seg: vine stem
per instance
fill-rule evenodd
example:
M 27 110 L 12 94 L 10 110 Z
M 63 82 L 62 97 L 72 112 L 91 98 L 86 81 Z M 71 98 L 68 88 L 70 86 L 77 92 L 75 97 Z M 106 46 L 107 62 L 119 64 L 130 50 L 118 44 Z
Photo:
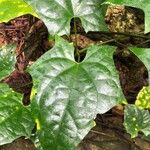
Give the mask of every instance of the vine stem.
M 91 34 L 93 34 L 97 35 L 95 34 L 99 35 L 97 34 L 101 35 L 99 34 L 112 35 L 121 35 L 133 37 L 142 38 L 146 39 L 150 39 L 150 37 L 148 36 L 146 36 L 141 34 L 126 32 L 113 32 L 101 31 L 99 32 L 91 31 L 86 34 L 88 35 L 86 36 L 91 37 Z
M 74 24 L 75 36 L 75 55 L 77 55 L 77 62 L 80 62 L 80 54 L 78 49 L 77 40 L 77 26 L 74 20 Z
M 97 45 L 101 45 L 109 43 L 114 42 L 117 40 L 115 39 L 111 39 L 100 43 L 97 43 Z M 86 52 L 87 49 L 86 48 L 79 51 L 80 55 L 81 54 L 85 52 Z
M 111 35 L 121 35 L 134 37 L 147 39 L 146 42 L 141 43 L 140 45 L 144 43 L 146 43 L 150 41 L 150 37 L 148 36 L 140 35 L 135 33 L 131 33 L 117 32 L 108 32 L 104 31 L 96 32 L 91 31 L 87 33 L 87 37 L 91 39 L 92 39 L 91 34 L 92 36 L 94 35 L 96 35 L 94 36 L 98 38 L 98 36 L 102 35 L 100 34 Z M 107 44 L 113 42 L 115 42 L 119 45 L 124 48 L 128 47 L 127 46 L 123 44 L 118 42 L 118 39 L 122 39 L 121 40 L 125 39 L 125 37 L 121 38 L 112 39 L 102 42 L 97 42 L 97 45 L 102 45 Z M 86 48 L 83 49 L 79 51 L 80 54 L 86 52 Z M 138 46 L 137 44 L 136 46 Z

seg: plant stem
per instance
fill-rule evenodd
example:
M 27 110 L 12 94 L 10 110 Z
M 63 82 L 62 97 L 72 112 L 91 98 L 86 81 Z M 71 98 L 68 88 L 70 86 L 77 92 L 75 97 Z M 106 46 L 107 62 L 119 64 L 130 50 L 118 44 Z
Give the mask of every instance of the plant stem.
M 148 36 L 146 36 L 141 34 L 126 32 L 111 32 L 103 31 L 97 32 L 91 31 L 87 33 L 87 36 L 91 38 L 91 34 L 92 35 L 96 34 L 94 35 L 97 36 L 95 35 L 100 36 L 102 34 L 111 36 L 109 35 L 121 35 L 133 37 L 142 38 L 146 39 L 150 39 L 150 37 Z
M 74 24 L 75 38 L 75 56 L 77 56 L 77 62 L 80 62 L 80 54 L 78 49 L 77 40 L 77 26 L 75 21 L 74 20 Z
M 97 45 L 101 45 L 109 43 L 114 42 L 117 40 L 115 39 L 111 39 L 100 43 L 99 41 L 97 44 Z M 86 48 L 79 51 L 80 54 L 86 52 L 87 49 Z

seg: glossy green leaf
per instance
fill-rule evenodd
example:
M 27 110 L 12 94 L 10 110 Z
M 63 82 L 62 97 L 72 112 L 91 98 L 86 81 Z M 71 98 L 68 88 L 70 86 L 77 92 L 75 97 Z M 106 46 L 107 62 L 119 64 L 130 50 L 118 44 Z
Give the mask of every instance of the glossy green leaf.
M 10 45 L 0 48 L 0 79 L 4 78 L 5 76 L 9 75 L 14 68 L 15 66 L 15 61 L 16 63 L 15 58 L 15 46 L 13 45 Z
M 134 0 L 105 0 L 110 4 L 116 4 L 130 6 L 142 9 L 144 11 L 145 15 L 145 33 L 150 32 L 150 8 L 149 10 L 150 6 L 150 1 L 148 0 L 138 0 L 140 1 Z
M 49 147 L 52 150 L 70 150 L 74 149 L 81 140 L 88 132 L 92 126 L 93 120 L 97 113 L 104 113 L 117 104 L 119 98 L 124 98 L 122 94 L 121 89 L 119 83 L 118 76 L 114 64 L 113 60 L 113 56 L 114 48 L 109 46 L 99 46 L 93 45 L 87 49 L 87 55 L 83 62 L 77 63 L 74 59 L 74 49 L 73 44 L 71 44 L 58 37 L 57 36 L 55 46 L 51 50 L 46 53 L 36 62 L 31 66 L 30 71 L 32 75 L 34 82 L 35 86 L 39 85 L 37 92 L 36 100 L 32 106 L 35 116 L 35 118 L 39 135 L 39 139 L 44 149 L 47 150 Z
M 150 74 L 150 48 L 130 48 L 131 51 L 143 62 L 147 69 L 148 71 L 149 76 Z M 150 77 L 149 79 L 149 84 L 150 82 Z
M 0 22 L 8 22 L 10 20 L 25 14 L 31 14 L 36 16 L 36 14 L 33 10 L 28 4 L 23 1 L 25 0 L 0 0 Z
M 92 30 L 93 31 L 106 30 L 107 26 L 105 24 L 104 20 L 103 11 L 100 4 L 104 2 L 104 0 L 41 0 L 43 1 L 35 0 L 24 0 L 27 2 L 35 9 L 37 13 L 44 22 L 48 28 L 50 34 L 60 34 L 60 35 L 64 34 L 68 34 L 70 29 L 70 22 L 73 17 L 78 17 L 81 19 L 83 27 L 85 27 L 85 30 L 88 31 Z
M 124 119 L 124 124 L 126 129 L 128 133 L 130 133 L 132 138 L 136 137 L 137 136 L 139 131 L 143 132 L 146 136 L 150 135 L 150 115 L 148 110 L 141 109 L 137 107 L 134 105 L 129 105 L 127 106 L 126 106 L 124 114 L 125 114 Z
M 34 129 L 34 124 L 33 120 L 31 116 L 31 111 L 29 107 L 23 107 L 21 99 L 22 99 L 20 94 L 16 93 L 10 89 L 7 85 L 3 84 L 0 84 L 0 145 L 1 145 L 12 142 L 14 140 L 19 137 L 23 136 L 30 137 L 33 127 Z

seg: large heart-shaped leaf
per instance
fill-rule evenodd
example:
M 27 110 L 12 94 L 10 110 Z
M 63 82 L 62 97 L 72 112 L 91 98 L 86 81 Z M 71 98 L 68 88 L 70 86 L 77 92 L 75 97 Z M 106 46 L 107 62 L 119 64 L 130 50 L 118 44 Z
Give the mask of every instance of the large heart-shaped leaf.
M 148 110 L 140 109 L 138 108 L 134 105 L 128 105 L 125 110 L 125 114 L 124 119 L 125 123 L 124 124 L 128 133 L 130 133 L 132 138 L 136 137 L 137 136 L 139 131 L 142 131 L 146 136 L 150 135 L 150 115 Z
M 7 46 L 6 46 L 2 48 L 0 48 L 0 79 L 1 79 L 10 74 L 13 69 L 14 69 L 15 65 L 15 53 L 14 55 L 15 51 L 15 46 L 13 45 L 9 45 Z
M 1 145 L 12 142 L 14 140 L 19 137 L 23 136 L 30 137 L 33 127 L 34 129 L 34 124 L 33 120 L 31 116 L 31 111 L 29 107 L 24 107 L 22 104 L 21 99 L 21 95 L 11 90 L 8 86 L 4 84 L 0 84 L 0 145 Z
M 103 12 L 101 8 L 101 4 L 102 2 L 103 4 L 104 0 L 41 0 L 43 1 L 35 0 L 24 0 L 27 2 L 35 9 L 37 13 L 44 22 L 48 28 L 50 34 L 60 34 L 60 35 L 64 34 L 68 34 L 70 29 L 70 23 L 71 19 L 75 17 L 79 17 L 81 19 L 83 27 L 85 27 L 85 30 L 88 31 L 92 30 L 93 31 L 106 30 L 107 27 L 106 26 L 104 20 Z
M 92 121 L 97 113 L 104 113 L 117 104 L 118 99 L 123 97 L 119 83 L 118 76 L 114 64 L 113 60 L 113 56 L 114 48 L 109 46 L 99 46 L 93 45 L 87 49 L 87 55 L 83 62 L 77 63 L 74 59 L 74 49 L 73 45 L 62 39 L 57 37 L 55 46 L 51 50 L 46 53 L 36 62 L 31 66 L 30 71 L 32 75 L 35 86 L 39 85 L 37 93 L 36 99 L 32 105 L 34 113 L 37 114 L 35 117 L 37 123 L 37 127 L 40 141 L 42 145 L 45 150 L 51 148 L 51 150 L 69 150 L 74 149 L 81 140 L 88 132 L 92 126 Z
M 0 0 L 0 22 L 7 22 L 12 19 L 16 17 L 18 17 L 25 14 L 31 14 L 36 16 L 36 14 L 33 10 L 28 4 L 23 1 L 25 0 Z
M 150 1 L 148 0 L 138 0 L 140 1 L 134 0 L 105 0 L 108 2 L 111 4 L 111 3 L 116 4 L 130 6 L 142 9 L 144 11 L 145 15 L 145 33 L 150 32 L 150 8 L 149 10 L 150 6 Z

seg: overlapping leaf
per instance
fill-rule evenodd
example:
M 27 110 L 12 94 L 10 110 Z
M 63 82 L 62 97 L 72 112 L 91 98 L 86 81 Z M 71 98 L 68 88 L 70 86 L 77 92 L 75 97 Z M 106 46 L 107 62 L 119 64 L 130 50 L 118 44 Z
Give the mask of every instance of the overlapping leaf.
M 131 51 L 143 62 L 147 69 L 150 76 L 150 48 L 130 48 Z M 150 77 L 149 79 L 149 84 L 150 82 Z
M 0 145 L 1 145 L 12 142 L 14 140 L 19 137 L 23 136 L 30 137 L 33 127 L 34 129 L 34 124 L 33 120 L 31 116 L 31 112 L 29 108 L 22 105 L 21 99 L 21 95 L 14 92 L 6 85 L 2 84 L 0 84 Z
M 57 34 L 57 33 L 61 35 L 64 34 L 69 33 L 70 26 L 70 22 L 73 17 L 78 17 L 81 19 L 83 27 L 85 27 L 86 32 L 87 31 L 91 30 L 93 31 L 106 30 L 106 26 L 104 22 L 103 12 L 101 8 L 101 3 L 105 1 L 103 0 L 41 0 L 43 1 L 35 0 L 24 0 L 27 2 L 36 10 L 37 14 L 39 14 L 40 18 L 44 21 L 49 30 L 50 34 Z
M 23 1 L 25 0 L 0 0 L 0 22 L 8 22 L 10 20 L 25 14 L 31 14 L 36 16 L 36 14 L 33 10 L 28 4 Z
M 138 108 L 134 105 L 128 105 L 125 110 L 125 119 L 124 117 L 125 122 L 124 124 L 128 133 L 130 133 L 132 138 L 136 137 L 137 136 L 139 131 L 143 132 L 146 136 L 149 136 L 150 134 L 150 115 L 148 110 L 140 109 Z
M 13 69 L 14 69 L 15 65 L 15 56 L 14 52 L 15 46 L 13 45 L 8 45 L 8 46 L 1 48 L 0 49 L 0 79 L 1 79 L 10 74 Z
M 35 117 L 39 134 L 39 138 L 42 145 L 44 149 L 48 149 L 49 147 L 53 150 L 59 149 L 64 150 L 69 150 L 73 149 L 88 132 L 91 128 L 93 119 L 97 113 L 104 113 L 117 104 L 117 99 L 121 98 L 123 97 L 119 83 L 118 78 L 115 67 L 113 61 L 113 56 L 114 48 L 107 46 L 92 46 L 87 49 L 87 55 L 84 61 L 78 64 L 74 59 L 74 48 L 72 44 L 70 44 L 62 39 L 57 37 L 56 39 L 56 43 L 53 49 L 44 54 L 30 69 L 34 82 L 36 86 L 40 84 L 37 91 L 37 95 L 33 105 L 33 113 L 37 114 Z
M 140 1 L 134 0 L 107 0 L 105 1 L 111 3 L 116 4 L 130 6 L 142 9 L 144 11 L 145 15 L 145 33 L 150 32 L 150 8 L 149 10 L 150 6 L 150 1 L 148 0 L 138 0 Z
M 125 112 L 125 125 L 127 130 L 132 136 L 133 137 L 137 136 L 138 131 L 142 131 L 146 136 L 150 134 L 150 116 L 148 112 L 149 111 L 139 109 L 134 106 L 128 106 Z M 149 75 L 150 73 L 150 63 L 149 65 L 150 59 L 150 49 L 148 48 L 130 48 L 130 49 L 144 64 L 148 70 Z M 149 87 L 143 87 L 143 88 L 139 93 L 137 96 L 136 105 L 140 106 L 141 107 L 149 108 Z M 150 77 L 149 79 L 149 84 L 150 82 Z M 134 119 L 131 117 L 135 117 Z

